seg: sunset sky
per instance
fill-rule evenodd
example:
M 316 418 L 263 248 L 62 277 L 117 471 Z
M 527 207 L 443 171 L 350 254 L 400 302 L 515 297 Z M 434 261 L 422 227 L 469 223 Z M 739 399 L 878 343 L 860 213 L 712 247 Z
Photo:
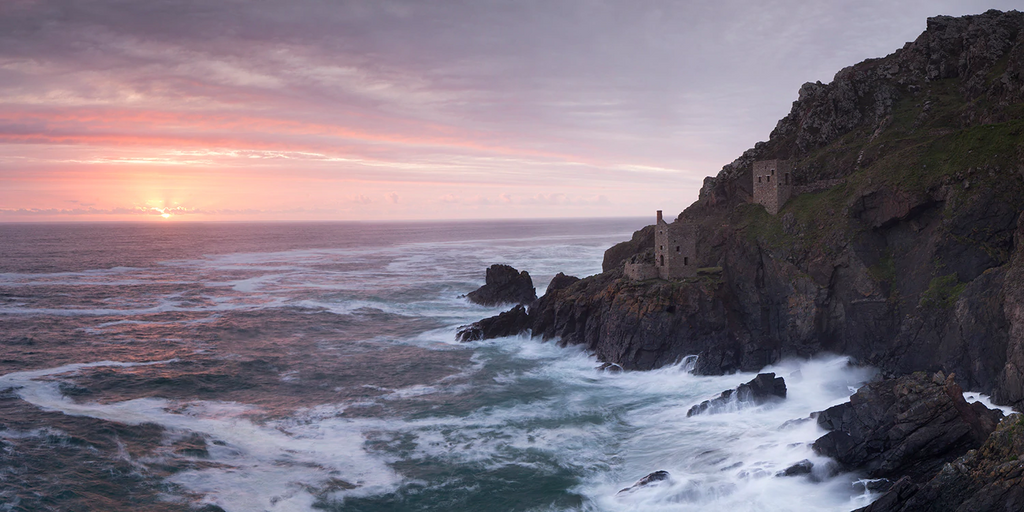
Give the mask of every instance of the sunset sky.
M 837 70 L 867 58 L 884 56 L 917 37 L 932 14 L 959 15 L 1019 7 L 1020 1 L 677 1 L 543 0 L 533 1 L 133 0 L 1 0 L 0 5 L 0 221 L 141 220 L 364 220 L 618 216 L 652 215 L 656 208 L 675 214 L 696 199 L 701 182 L 768 134 L 789 109 L 802 82 L 830 80 Z

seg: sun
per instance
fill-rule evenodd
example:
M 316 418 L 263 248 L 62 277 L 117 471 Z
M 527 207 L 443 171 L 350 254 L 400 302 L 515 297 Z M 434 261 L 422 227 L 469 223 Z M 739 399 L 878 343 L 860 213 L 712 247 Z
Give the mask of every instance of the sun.
M 162 213 L 161 216 L 162 217 L 165 219 L 167 219 L 171 217 L 171 215 L 172 214 L 164 212 L 166 213 Z

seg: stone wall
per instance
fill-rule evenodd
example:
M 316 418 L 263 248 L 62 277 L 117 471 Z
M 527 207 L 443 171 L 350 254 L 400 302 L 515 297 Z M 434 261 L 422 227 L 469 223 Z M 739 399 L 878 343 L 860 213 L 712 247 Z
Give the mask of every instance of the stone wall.
M 659 276 L 658 268 L 654 265 L 650 263 L 640 263 L 626 262 L 624 266 L 624 275 L 629 279 L 639 281 L 658 278 Z
M 792 195 L 796 195 L 821 192 L 827 190 L 844 183 L 847 181 L 843 178 L 838 179 L 820 180 L 798 186 L 794 186 Z

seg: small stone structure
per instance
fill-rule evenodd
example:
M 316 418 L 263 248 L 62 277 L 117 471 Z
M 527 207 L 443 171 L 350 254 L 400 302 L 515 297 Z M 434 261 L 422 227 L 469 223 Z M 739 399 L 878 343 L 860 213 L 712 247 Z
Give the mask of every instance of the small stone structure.
M 753 179 L 754 201 L 759 204 L 763 205 L 770 214 L 776 215 L 792 195 L 793 189 L 793 179 L 791 165 L 788 160 L 765 160 L 753 162 Z
M 646 257 L 639 255 L 635 256 L 624 264 L 624 273 L 627 278 L 634 280 L 643 280 L 656 278 L 667 279 L 676 279 L 695 276 L 697 267 L 696 258 L 696 234 L 694 226 L 688 223 L 678 222 L 670 224 L 664 221 L 662 210 L 658 210 L 656 219 L 654 257 L 652 261 L 648 252 Z
M 629 279 L 636 281 L 640 281 L 658 278 L 659 276 L 658 270 L 654 263 L 653 259 L 649 258 L 650 253 L 647 253 L 647 261 L 643 260 L 643 255 L 635 255 L 629 260 L 625 262 L 624 269 L 624 275 Z

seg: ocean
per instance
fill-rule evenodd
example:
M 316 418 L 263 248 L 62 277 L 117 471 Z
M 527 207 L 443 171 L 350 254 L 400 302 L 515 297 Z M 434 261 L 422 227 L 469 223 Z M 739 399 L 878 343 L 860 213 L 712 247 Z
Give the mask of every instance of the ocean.
M 849 511 L 874 499 L 857 474 L 832 474 L 828 460 L 814 455 L 809 446 L 822 432 L 808 415 L 844 401 L 875 373 L 837 356 L 787 361 L 766 369 L 786 378 L 789 398 L 781 402 L 687 418 L 688 408 L 751 379 L 755 375 L 693 376 L 693 358 L 650 372 L 606 372 L 583 350 L 523 336 L 470 343 L 455 342 L 456 328 L 502 311 L 469 303 L 463 296 L 483 284 L 485 268 L 503 262 L 530 273 L 540 295 L 556 272 L 583 277 L 600 272 L 604 250 L 643 226 L 649 219 L 400 223 L 268 223 L 0 224 L 0 511 L 80 510 L 183 511 Z M 777 473 L 806 458 L 815 464 L 811 475 L 784 477 Z M 668 470 L 668 480 L 625 491 L 646 474 Z

